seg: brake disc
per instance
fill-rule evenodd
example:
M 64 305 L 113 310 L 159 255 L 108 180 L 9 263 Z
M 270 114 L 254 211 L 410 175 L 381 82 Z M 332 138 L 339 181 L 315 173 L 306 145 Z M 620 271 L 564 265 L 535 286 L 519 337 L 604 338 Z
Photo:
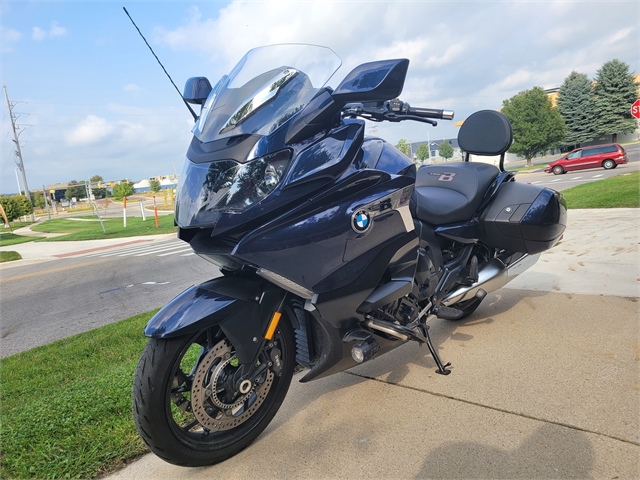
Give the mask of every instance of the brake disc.
M 265 400 L 273 383 L 274 375 L 271 370 L 266 369 L 264 381 L 259 385 L 253 384 L 250 390 L 244 394 L 234 391 L 230 392 L 228 386 L 223 385 L 228 376 L 233 374 L 235 367 L 231 364 L 236 358 L 232 351 L 232 347 L 228 340 L 224 339 L 217 344 L 205 355 L 198 367 L 193 380 L 191 391 L 191 405 L 193 413 L 202 426 L 210 430 L 218 431 L 227 430 L 238 426 L 251 417 Z M 230 393 L 233 401 L 227 401 Z

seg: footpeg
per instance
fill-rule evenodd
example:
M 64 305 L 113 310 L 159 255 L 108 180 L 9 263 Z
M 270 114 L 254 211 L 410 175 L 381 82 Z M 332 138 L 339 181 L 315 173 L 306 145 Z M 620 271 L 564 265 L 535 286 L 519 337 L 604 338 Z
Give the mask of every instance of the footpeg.
M 436 315 L 438 318 L 446 320 L 456 320 L 460 318 L 464 315 L 464 311 L 451 307 L 442 306 L 438 308 Z
M 479 278 L 479 269 L 478 260 L 476 256 L 474 255 L 471 260 L 469 267 L 469 279 L 470 279 L 472 283 L 477 283 Z

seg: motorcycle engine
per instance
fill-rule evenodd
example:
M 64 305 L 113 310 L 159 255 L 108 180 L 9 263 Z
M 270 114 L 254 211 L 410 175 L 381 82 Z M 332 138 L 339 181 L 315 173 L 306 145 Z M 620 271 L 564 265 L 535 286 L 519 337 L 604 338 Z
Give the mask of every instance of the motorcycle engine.
M 419 311 L 417 300 L 411 293 L 409 295 L 384 306 L 375 311 L 373 316 L 383 320 L 388 321 L 406 326 L 412 324 L 417 318 Z

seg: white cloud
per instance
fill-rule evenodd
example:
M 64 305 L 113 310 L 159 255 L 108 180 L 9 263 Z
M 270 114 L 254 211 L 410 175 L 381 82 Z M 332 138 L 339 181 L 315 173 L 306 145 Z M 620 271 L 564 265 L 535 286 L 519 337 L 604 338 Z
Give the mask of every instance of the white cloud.
M 12 49 L 11 45 L 19 41 L 22 35 L 20 32 L 14 29 L 2 26 L 0 26 L 0 39 L 2 47 L 1 48 L 1 52 L 10 52 Z
M 604 2 L 435 2 L 338 2 L 306 1 L 303 8 L 292 8 L 293 3 L 284 1 L 257 2 L 235 0 L 219 11 L 205 7 L 190 9 L 188 19 L 171 28 L 159 27 L 154 30 L 154 41 L 179 52 L 205 51 L 210 63 L 204 66 L 213 78 L 227 73 L 248 49 L 261 45 L 290 42 L 326 45 L 343 58 L 343 67 L 331 81 L 333 87 L 357 64 L 379 59 L 405 57 L 411 61 L 402 99 L 414 105 L 455 109 L 458 120 L 479 109 L 500 109 L 503 101 L 523 90 L 538 86 L 545 88 L 559 86 L 572 69 L 592 75 L 606 61 L 616 57 L 631 64 L 631 70 L 638 70 L 638 43 L 629 41 L 638 35 L 638 3 L 618 2 L 612 7 Z M 379 124 L 380 133 L 414 128 L 408 121 L 398 126 Z M 438 135 L 453 136 L 458 130 L 441 121 Z M 397 134 L 393 132 L 388 140 L 395 142 Z
M 36 41 L 41 41 L 48 37 L 51 38 L 66 36 L 67 34 L 67 29 L 63 27 L 59 26 L 58 22 L 52 20 L 50 28 L 48 32 L 45 30 L 37 26 L 33 27 L 32 32 L 32 39 Z
M 326 1 L 229 1 L 220 9 L 221 2 L 197 2 L 200 9 L 183 7 L 183 15 L 165 18 L 156 28 L 142 27 L 146 35 L 179 86 L 186 77 L 206 74 L 212 83 L 229 71 L 248 49 L 261 45 L 288 42 L 328 45 L 343 59 L 343 67 L 330 82 L 334 88 L 351 69 L 361 63 L 388 58 L 409 58 L 411 63 L 401 98 L 412 105 L 456 110 L 457 121 L 480 109 L 500 109 L 503 101 L 532 86 L 557 87 L 573 69 L 592 78 L 603 63 L 616 57 L 630 65 L 631 71 L 639 72 L 638 17 L 638 2 L 579 1 L 563 2 L 525 1 Z M 106 108 L 102 100 L 91 100 L 92 107 L 78 106 L 64 110 L 57 104 L 37 119 L 38 102 L 29 103 L 31 129 L 22 137 L 28 142 L 25 151 L 30 183 L 38 184 L 84 178 L 98 173 L 109 179 L 126 178 L 138 179 L 172 171 L 174 161 L 178 171 L 190 139 L 191 118 L 164 79 L 156 81 L 161 75 L 152 59 L 139 54 L 145 61 L 137 75 L 119 77 L 106 85 L 110 103 Z M 400 137 L 415 141 L 455 137 L 457 131 L 452 122 L 441 121 L 437 128 L 414 122 L 378 124 L 378 135 L 395 144 Z M 2 28 L 3 52 L 20 39 L 19 31 Z M 40 24 L 47 41 L 67 30 L 56 23 Z M 119 62 L 105 54 L 105 69 L 121 70 Z M 9 163 L 7 185 L 13 184 L 13 159 L 6 153 Z M 109 46 L 108 33 L 103 33 L 102 52 Z M 127 23 L 122 31 L 135 36 Z
M 109 138 L 116 129 L 116 125 L 110 124 L 106 120 L 95 115 L 88 115 L 84 120 L 83 124 L 77 127 L 66 135 L 67 144 L 71 146 L 92 145 L 98 144 Z
M 67 32 L 66 28 L 62 27 L 59 26 L 58 22 L 53 21 L 50 28 L 49 35 L 51 37 L 55 37 L 66 36 Z
M 33 27 L 32 32 L 32 39 L 38 41 L 40 41 L 47 37 L 47 32 L 44 30 L 36 26 L 37 27 Z

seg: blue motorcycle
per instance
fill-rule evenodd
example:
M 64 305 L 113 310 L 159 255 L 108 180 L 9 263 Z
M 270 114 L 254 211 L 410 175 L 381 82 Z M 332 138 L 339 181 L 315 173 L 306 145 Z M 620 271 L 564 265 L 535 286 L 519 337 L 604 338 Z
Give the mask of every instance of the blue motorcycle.
M 144 332 L 150 338 L 137 367 L 133 390 L 133 413 L 140 436 L 155 454 L 176 465 L 195 466 L 214 464 L 238 453 L 259 436 L 280 408 L 296 368 L 307 371 L 300 381 L 307 382 L 359 365 L 413 340 L 427 345 L 441 375 L 451 372 L 439 357 L 429 338 L 429 321 L 438 318 L 455 321 L 475 312 L 487 293 L 500 288 L 535 263 L 541 252 L 554 246 L 566 227 L 566 205 L 560 192 L 514 181 L 514 172 L 504 171 L 504 156 L 512 142 L 512 129 L 504 114 L 484 110 L 471 115 L 461 127 L 458 139 L 465 156 L 464 162 L 416 166 L 407 156 L 380 138 L 365 138 L 365 120 L 397 122 L 409 120 L 434 124 L 440 119 L 453 120 L 453 111 L 413 107 L 399 100 L 409 65 L 409 59 L 376 61 L 358 66 L 333 90 L 326 84 L 342 63 L 331 49 L 306 45 L 278 45 L 253 49 L 213 87 L 205 77 L 189 78 L 184 89 L 184 101 L 200 107 L 178 186 L 175 214 L 179 238 L 189 243 L 195 253 L 218 267 L 221 275 L 184 291 L 151 319 Z M 499 168 L 489 163 L 469 162 L 469 156 L 500 156 Z

